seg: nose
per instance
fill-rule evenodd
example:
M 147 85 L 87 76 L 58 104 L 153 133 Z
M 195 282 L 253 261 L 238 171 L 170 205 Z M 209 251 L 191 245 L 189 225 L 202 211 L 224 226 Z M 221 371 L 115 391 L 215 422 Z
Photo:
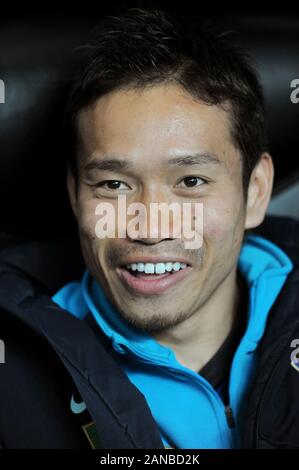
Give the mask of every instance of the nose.
M 133 227 L 135 217 L 128 222 L 127 227 L 127 232 L 128 238 L 132 241 L 137 241 L 149 245 L 159 244 L 161 241 L 174 240 L 175 236 L 173 228 L 175 215 L 174 216 L 170 208 L 173 207 L 173 203 L 170 203 L 159 188 L 153 188 L 153 187 L 143 192 L 142 196 L 137 202 L 132 204 L 128 212 L 130 216 L 138 213 L 138 226 L 137 230 L 132 229 Z

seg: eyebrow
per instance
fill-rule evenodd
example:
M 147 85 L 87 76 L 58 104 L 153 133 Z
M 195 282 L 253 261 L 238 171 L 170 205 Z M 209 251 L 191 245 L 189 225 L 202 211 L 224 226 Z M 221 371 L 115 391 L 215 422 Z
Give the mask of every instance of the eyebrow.
M 167 160 L 167 164 L 179 166 L 205 165 L 212 164 L 217 165 L 222 163 L 219 159 L 215 154 L 207 153 L 195 153 L 197 154 L 189 155 L 179 156 L 171 158 Z
M 124 158 L 120 158 L 112 156 L 102 157 L 98 158 L 91 161 L 84 166 L 84 171 L 98 170 L 101 171 L 105 170 L 108 171 L 127 171 L 133 168 L 133 164 Z M 180 167 L 196 165 L 206 165 L 211 164 L 216 165 L 223 164 L 215 154 L 207 153 L 197 153 L 195 154 L 185 155 L 173 157 L 165 161 L 166 165 L 180 166 Z
M 123 171 L 128 170 L 132 168 L 132 164 L 126 160 L 114 157 L 104 157 L 104 158 L 92 160 L 84 166 L 84 170 L 86 171 L 90 171 L 95 169 L 97 170 L 104 171 L 102 170 L 111 171 Z

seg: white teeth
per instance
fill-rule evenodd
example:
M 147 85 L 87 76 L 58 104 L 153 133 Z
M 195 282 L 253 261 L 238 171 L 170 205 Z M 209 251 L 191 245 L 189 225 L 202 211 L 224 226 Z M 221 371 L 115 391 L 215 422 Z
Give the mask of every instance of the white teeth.
M 178 271 L 181 269 L 185 269 L 188 265 L 186 263 L 174 262 L 175 263 L 170 262 L 162 263 L 164 262 L 154 263 L 144 263 L 141 262 L 137 263 L 127 264 L 126 267 L 129 270 L 141 272 L 143 272 L 147 274 L 164 274 L 165 272 Z
M 165 269 L 168 273 L 169 272 L 172 270 L 172 264 L 171 262 L 167 262 L 165 265 Z
M 173 270 L 175 271 L 179 271 L 180 269 L 180 263 L 179 262 L 175 262 L 173 265 Z
M 137 264 L 135 263 L 131 264 L 127 264 L 126 267 L 128 269 L 132 269 L 130 270 L 136 271 L 137 269 Z
M 139 272 L 143 272 L 144 270 L 144 265 L 145 267 L 144 263 L 137 263 L 137 271 Z
M 164 274 L 166 269 L 165 268 L 165 264 L 163 263 L 157 263 L 155 266 L 155 273 L 158 274 Z
M 153 274 L 155 271 L 155 265 L 152 263 L 146 263 L 144 268 L 144 272 L 147 274 Z

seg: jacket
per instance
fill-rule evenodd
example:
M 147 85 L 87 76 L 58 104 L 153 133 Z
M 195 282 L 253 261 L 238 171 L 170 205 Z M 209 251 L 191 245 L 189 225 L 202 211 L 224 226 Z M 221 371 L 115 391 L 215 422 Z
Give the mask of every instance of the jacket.
M 5 364 L 0 364 L 0 441 L 2 448 L 80 448 L 91 447 L 132 449 L 137 448 L 164 449 L 156 423 L 143 394 L 133 385 L 117 362 L 111 344 L 94 324 L 91 317 L 86 323 L 71 315 L 52 301 L 51 296 L 67 282 L 81 276 L 84 268 L 78 240 L 62 239 L 51 241 L 20 243 L 3 250 L 0 254 L 0 337 L 5 343 Z M 299 338 L 299 222 L 288 218 L 267 217 L 264 223 L 255 232 L 277 244 L 291 259 L 294 267 L 272 307 L 264 334 L 258 345 L 258 360 L 253 381 L 246 405 L 244 425 L 242 432 L 242 447 L 247 448 L 299 448 L 299 407 L 297 398 L 299 390 L 299 372 L 291 360 L 293 339 Z M 83 402 L 87 408 L 83 413 L 73 413 Z

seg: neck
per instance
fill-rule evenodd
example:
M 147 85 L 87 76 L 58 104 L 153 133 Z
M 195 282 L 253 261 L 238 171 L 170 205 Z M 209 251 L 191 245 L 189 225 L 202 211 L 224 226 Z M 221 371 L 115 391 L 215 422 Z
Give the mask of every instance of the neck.
M 197 372 L 207 363 L 220 347 L 230 332 L 237 312 L 240 301 L 240 287 L 237 277 L 237 269 L 234 269 L 216 289 L 205 303 L 189 318 L 172 328 L 153 335 L 158 342 L 170 348 L 174 351 L 177 361 L 183 365 Z

